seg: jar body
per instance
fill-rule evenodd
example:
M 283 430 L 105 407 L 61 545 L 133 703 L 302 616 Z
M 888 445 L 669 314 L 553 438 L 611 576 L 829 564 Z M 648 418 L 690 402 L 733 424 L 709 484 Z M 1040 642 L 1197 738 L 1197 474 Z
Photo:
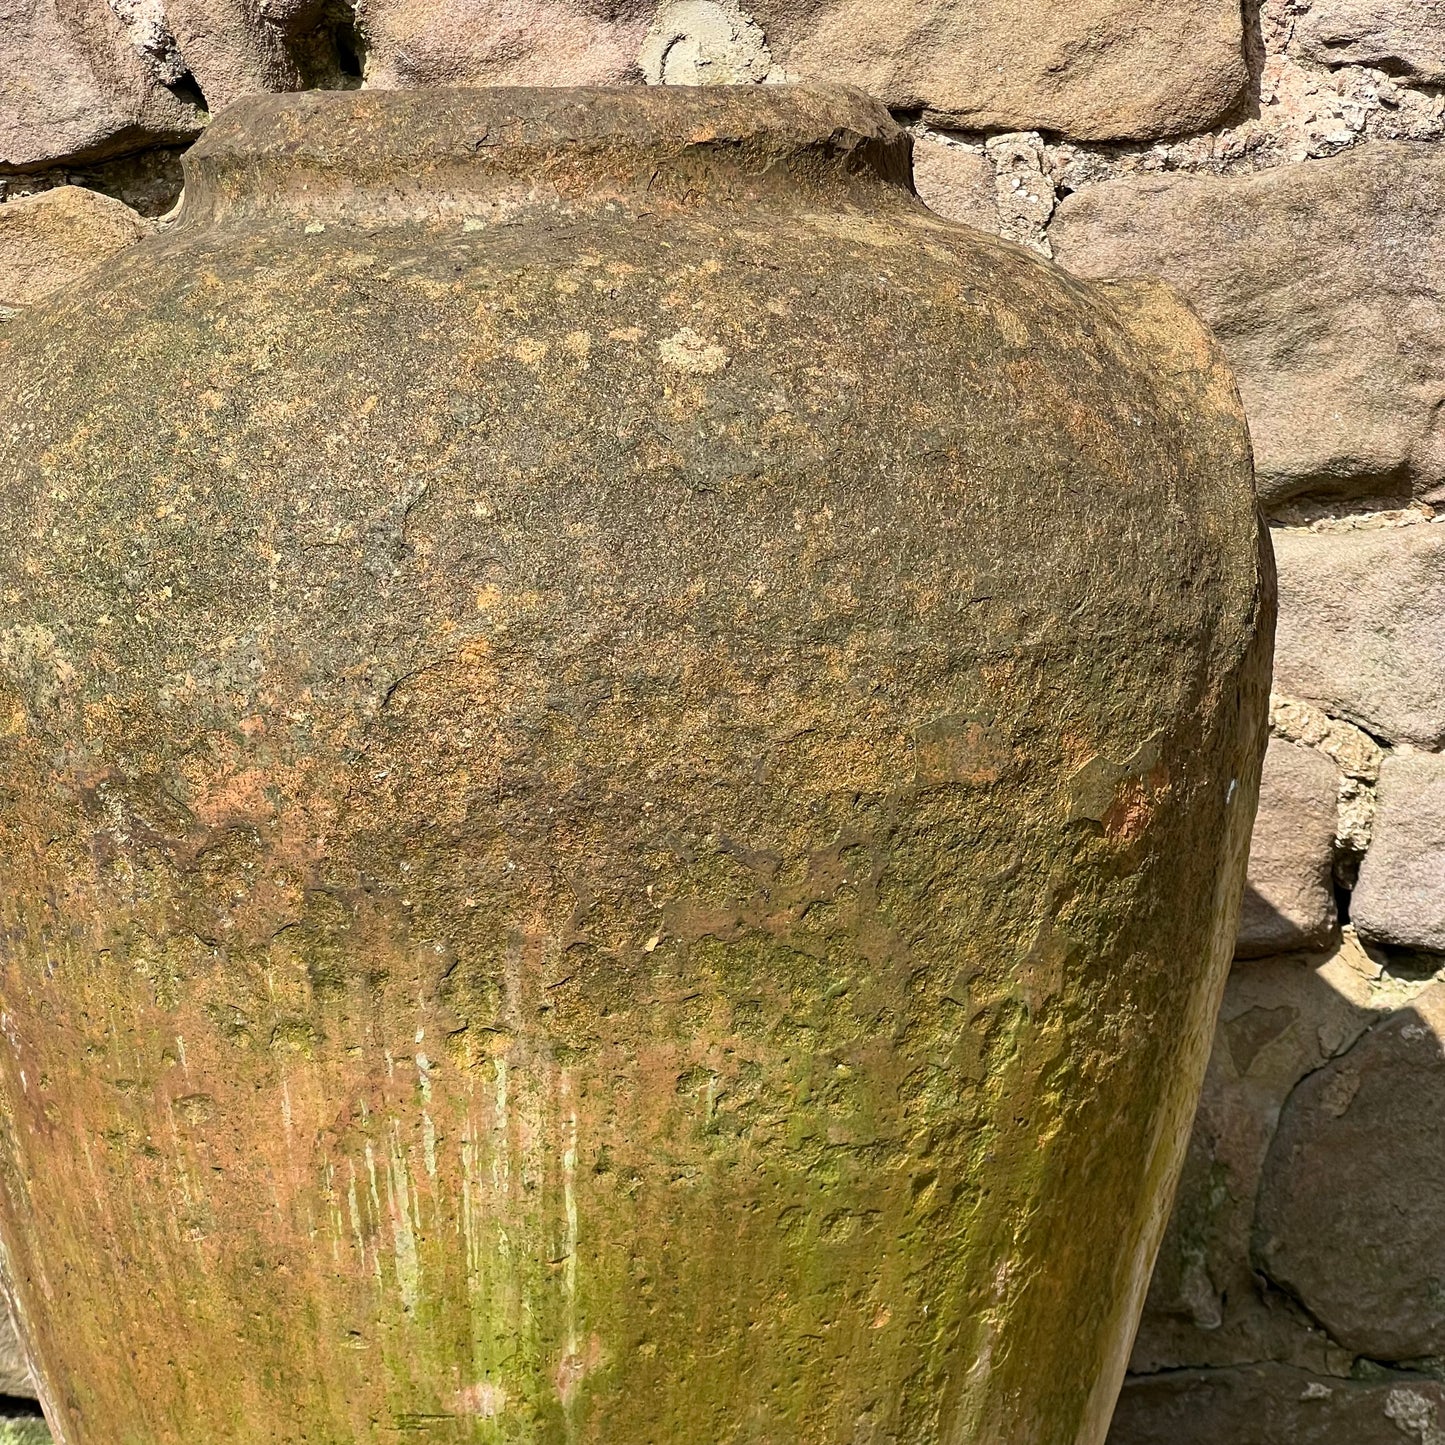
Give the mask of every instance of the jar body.
M 4 1099 L 12 1127 L 0 1180 L 9 1275 L 30 1319 L 48 1406 L 71 1445 L 209 1440 L 611 1442 L 1099 1441 L 1108 1419 L 1192 1111 L 1230 946 L 1263 738 L 1270 601 L 1237 402 L 1203 331 L 1162 292 L 1081 286 L 1010 247 L 932 218 L 903 193 L 757 205 L 703 188 L 685 198 L 352 222 L 343 214 L 184 226 L 8 337 L 4 672 Z

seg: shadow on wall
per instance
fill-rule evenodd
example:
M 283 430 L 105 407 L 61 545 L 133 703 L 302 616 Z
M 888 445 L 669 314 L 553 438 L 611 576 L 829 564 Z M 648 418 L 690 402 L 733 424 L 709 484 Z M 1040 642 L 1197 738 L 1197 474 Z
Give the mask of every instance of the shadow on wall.
M 1111 1430 L 1110 1445 L 1305 1445 L 1445 1443 L 1445 1231 L 1439 1226 L 1445 1191 L 1445 984 L 1360 943 L 1348 926 L 1333 952 L 1238 961 L 1227 988 L 1209 1071 L 1174 1213 L 1159 1259 L 1127 1383 Z

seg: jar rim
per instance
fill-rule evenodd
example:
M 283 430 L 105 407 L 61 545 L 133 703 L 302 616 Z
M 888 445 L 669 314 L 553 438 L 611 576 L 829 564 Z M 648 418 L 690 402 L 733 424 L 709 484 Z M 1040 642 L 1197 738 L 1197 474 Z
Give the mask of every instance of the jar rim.
M 718 86 L 506 87 L 310 92 L 248 96 L 223 110 L 184 158 L 188 218 L 263 209 L 257 199 L 283 191 L 320 193 L 338 186 L 400 194 L 487 192 L 501 185 L 541 185 L 561 195 L 647 190 L 665 194 L 697 181 L 700 168 L 748 179 L 755 189 L 780 182 L 810 187 L 880 181 L 911 191 L 909 138 L 880 101 L 853 87 L 819 84 L 755 84 Z

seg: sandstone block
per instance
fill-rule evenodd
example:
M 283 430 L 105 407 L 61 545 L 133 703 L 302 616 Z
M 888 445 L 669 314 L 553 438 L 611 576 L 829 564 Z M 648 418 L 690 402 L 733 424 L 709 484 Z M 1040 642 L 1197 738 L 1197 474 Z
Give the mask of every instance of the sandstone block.
M 1445 230 L 1437 222 L 1445 202 L 1445 156 L 1408 143 L 1365 144 L 1337 157 L 1269 169 L 1245 177 L 1139 174 L 1077 191 L 1062 203 L 1048 232 L 1057 257 L 1070 270 L 1088 276 L 1159 275 L 1179 286 L 1205 316 L 1233 364 L 1251 423 L 1261 496 L 1269 504 L 1300 494 L 1440 496 L 1445 493 L 1445 434 L 1439 404 L 1445 393 Z
M 0 14 L 0 172 L 40 168 L 73 159 L 93 159 L 132 151 L 148 143 L 185 138 L 198 131 L 202 118 L 197 108 L 170 88 L 186 74 L 167 29 L 139 5 L 108 5 L 97 0 L 68 6 L 57 0 L 10 0 Z
M 1445 593 L 1445 523 L 1422 523 L 1410 526 L 1325 533 L 1277 529 L 1273 534 L 1279 581 L 1279 618 L 1275 654 L 1275 684 L 1279 690 L 1317 704 L 1386 740 L 1435 749 L 1445 743 Z
M 1205 1085 L 1171 1219 L 1160 1250 L 1132 1360 L 1132 1369 L 1149 1372 L 1195 1365 L 1229 1365 L 1271 1358 L 1323 1371 L 1346 1369 L 1350 1362 L 1281 1292 L 1261 1289 L 1251 1259 L 1251 1240 L 1261 1173 L 1282 1106 L 1300 1080 L 1349 1047 L 1382 1015 L 1374 965 L 1348 933 L 1333 954 L 1312 959 L 1261 959 L 1234 970 L 1226 988 Z M 1398 989 L 1390 988 L 1385 1012 L 1402 1001 Z
M 1372 845 L 1363 862 L 1352 900 L 1351 916 L 1363 937 L 1382 944 L 1445 953 L 1445 755 L 1397 752 L 1387 757 L 1381 771 Z
M 16 308 L 34 304 L 151 232 L 150 224 L 121 202 L 82 187 L 64 186 L 0 205 L 0 307 Z
M 850 82 L 873 92 L 892 107 L 919 110 L 943 124 L 990 130 L 1047 130 L 1090 139 L 1148 138 L 1197 130 L 1216 121 L 1238 101 L 1246 82 L 1239 9 L 1228 0 L 1085 0 L 1064 6 L 1033 0 L 958 5 L 949 0 L 912 0 L 886 5 L 877 0 L 757 0 L 744 6 L 710 0 L 601 2 L 597 0 L 443 0 L 362 0 L 357 17 L 369 51 L 367 83 L 382 86 L 503 83 L 580 84 L 643 78 L 684 84 L 717 79 L 793 78 Z
M 1236 104 L 1245 84 L 1238 9 L 1220 1 L 1148 0 L 1132 5 L 1106 0 L 1057 5 L 1035 0 L 959 5 L 949 0 L 911 0 L 884 6 L 877 0 L 847 0 L 826 6 L 814 0 L 759 0 L 753 11 L 780 62 L 791 74 L 852 82 L 877 94 L 891 106 L 921 110 L 944 123 L 987 130 L 1047 130 L 1093 139 L 1160 136 L 1206 127 Z
M 1315 0 L 1300 20 L 1296 40 L 1299 54 L 1332 65 L 1369 65 L 1428 84 L 1445 84 L 1445 4 L 1440 0 Z
M 1435 984 L 1361 1038 L 1355 1047 L 1300 1083 L 1285 1108 L 1267 1160 L 1257 1216 L 1256 1257 L 1269 1276 L 1295 1296 L 1344 1348 L 1377 1361 L 1407 1361 L 1445 1354 L 1445 1239 L 1438 1222 L 1445 1182 L 1445 984 Z
M 209 110 L 216 112 L 246 93 L 291 91 L 335 79 L 324 74 L 309 76 L 303 63 L 318 37 L 315 32 L 327 29 L 324 0 L 166 0 L 166 17 L 188 69 L 205 98 Z
M 999 219 L 995 197 L 995 173 L 987 155 L 981 151 L 925 137 L 915 141 L 913 153 L 914 181 L 920 197 L 935 213 L 993 234 L 999 232 Z
M 608 84 L 643 79 L 639 57 L 658 7 L 654 4 L 634 3 L 611 7 L 582 0 L 374 0 L 358 0 L 356 21 L 367 51 L 366 84 L 382 89 L 421 86 L 528 84 L 554 86 Z
M 1333 762 L 1315 750 L 1272 738 L 1266 754 L 1235 956 L 1248 957 L 1326 946 L 1335 932 L 1336 920 L 1332 875 L 1339 778 Z
M 1191 1370 L 1129 1380 L 1124 1387 L 1108 1438 L 1109 1445 L 1288 1445 L 1432 1445 L 1445 1436 L 1445 1385 L 1417 1374 L 1370 1382 L 1326 1377 L 1279 1365 L 1267 1364 L 1224 1370 Z

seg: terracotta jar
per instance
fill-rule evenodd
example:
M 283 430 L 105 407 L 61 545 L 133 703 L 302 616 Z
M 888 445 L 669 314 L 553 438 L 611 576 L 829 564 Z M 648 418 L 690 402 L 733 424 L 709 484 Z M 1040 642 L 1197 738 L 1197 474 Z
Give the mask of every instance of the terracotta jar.
M 65 1445 L 470 1441 L 528 1445 L 1081 1445 L 1103 1438 L 1188 1127 L 1232 940 L 1263 739 L 1272 592 L 1238 398 L 1207 333 L 1163 288 L 1082 284 L 1017 248 L 930 215 L 911 194 L 907 136 L 855 91 L 759 89 L 377 93 L 259 97 L 229 110 L 189 154 L 181 223 L 4 332 L 0 345 L 0 860 L 3 1245 L 53 1423 Z

